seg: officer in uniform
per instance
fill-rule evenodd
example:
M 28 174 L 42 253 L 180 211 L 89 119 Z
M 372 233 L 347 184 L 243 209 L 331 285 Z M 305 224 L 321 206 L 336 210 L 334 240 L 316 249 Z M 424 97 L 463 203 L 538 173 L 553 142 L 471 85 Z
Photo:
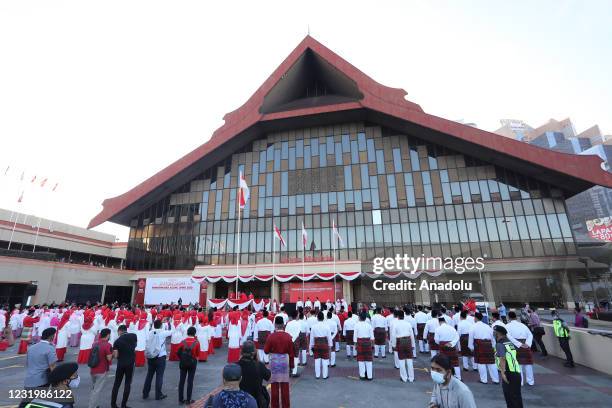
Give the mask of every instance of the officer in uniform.
M 553 319 L 553 328 L 555 335 L 558 339 L 561 348 L 564 352 L 566 356 L 566 362 L 563 366 L 572 368 L 575 367 L 569 343 L 569 329 L 566 323 L 559 316 L 555 310 L 551 312 Z
M 507 331 L 505 327 L 498 325 L 494 328 L 496 340 L 496 364 L 501 376 L 503 393 L 508 408 L 523 408 L 521 389 L 521 369 L 517 359 L 517 352 L 515 347 L 511 341 L 507 338 Z

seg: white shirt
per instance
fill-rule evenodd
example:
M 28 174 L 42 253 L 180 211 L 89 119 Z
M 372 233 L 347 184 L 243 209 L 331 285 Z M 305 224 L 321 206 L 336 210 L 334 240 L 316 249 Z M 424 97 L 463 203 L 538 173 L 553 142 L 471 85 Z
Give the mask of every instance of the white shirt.
M 354 329 L 356 323 L 355 319 L 352 318 L 352 317 L 345 320 L 343 330 L 343 335 L 346 336 L 346 332 Z
M 256 341 L 258 340 L 258 333 L 262 331 L 267 331 L 271 333 L 274 332 L 274 326 L 270 320 L 268 318 L 264 317 L 257 322 L 255 326 L 255 331 L 253 340 Z
M 481 321 L 478 321 L 470 327 L 469 331 L 469 335 L 468 346 L 470 350 L 474 350 L 474 340 L 490 340 L 492 344 L 493 349 L 495 350 L 496 341 L 493 333 L 493 329 Z
M 374 341 L 374 334 L 372 326 L 368 323 L 360 320 L 355 324 L 354 331 L 354 342 L 356 343 L 358 338 L 369 338 Z
M 338 332 L 338 326 L 336 322 L 332 319 L 328 319 L 326 322 L 328 325 L 330 329 L 330 334 L 332 338 L 333 339 L 336 335 Z
M 286 332 L 291 335 L 292 339 L 292 341 L 296 341 L 300 333 L 301 329 L 301 322 L 298 320 L 291 320 L 286 324 L 285 331 Z
M 425 325 L 423 336 L 425 339 L 427 338 L 429 333 L 434 333 L 436 328 L 440 325 L 437 318 L 432 318 L 427 321 Z
M 435 329 L 434 336 L 434 341 L 438 344 L 443 342 L 449 342 L 451 347 L 455 347 L 459 340 L 459 336 L 457 332 L 454 327 L 448 324 L 442 324 L 437 328 Z
M 421 311 L 418 311 L 415 315 L 415 317 L 414 317 L 418 325 L 419 324 L 426 324 L 429 319 L 428 315 L 425 313 Z
M 315 310 L 316 308 L 320 309 L 321 305 L 321 304 L 319 300 L 315 300 L 314 305 Z
M 308 330 L 309 334 L 312 328 L 317 322 L 317 317 L 313 315 L 311 315 L 311 316 L 307 318 L 307 319 Z
M 315 338 L 321 337 L 325 337 L 328 341 L 328 345 L 331 347 L 333 344 L 331 333 L 329 326 L 326 322 L 322 321 L 321 322 L 317 321 L 311 328 L 310 343 L 310 350 L 314 347 Z
M 520 322 L 516 320 L 511 320 L 506 326 L 508 333 L 508 337 L 515 345 L 518 344 L 520 348 L 520 343 L 511 340 L 518 339 L 524 339 L 527 346 L 531 347 L 533 339 L 533 335 L 527 326 Z
M 312 308 L 312 302 L 310 300 L 306 300 L 305 305 L 305 307 L 310 308 Z
M 416 323 L 417 325 L 415 318 L 410 315 L 405 315 L 404 320 L 405 320 L 410 323 L 411 326 L 413 330 L 415 337 L 417 334 L 417 330 Z
M 469 330 L 473 324 L 474 323 L 472 323 L 466 319 L 461 319 L 463 320 L 459 320 L 458 325 L 457 332 L 458 330 L 459 335 L 469 334 Z
M 391 340 L 391 344 L 395 347 L 397 347 L 397 339 L 403 337 L 410 337 L 412 346 L 414 347 L 414 329 L 408 321 L 404 319 L 396 319 L 393 325 L 393 328 L 391 334 L 392 339 Z
M 148 333 L 147 340 L 151 339 L 155 339 L 157 347 L 159 347 L 160 351 L 158 357 L 162 357 L 167 355 L 165 344 L 166 339 L 174 333 L 170 330 L 164 330 L 160 329 L 153 329 Z
M 387 322 L 385 318 L 380 314 L 379 315 L 378 313 L 373 315 L 371 319 L 372 323 L 373 328 L 382 328 L 387 329 Z
M 296 304 L 296 308 L 299 308 L 304 306 L 303 302 L 300 300 L 298 300 Z

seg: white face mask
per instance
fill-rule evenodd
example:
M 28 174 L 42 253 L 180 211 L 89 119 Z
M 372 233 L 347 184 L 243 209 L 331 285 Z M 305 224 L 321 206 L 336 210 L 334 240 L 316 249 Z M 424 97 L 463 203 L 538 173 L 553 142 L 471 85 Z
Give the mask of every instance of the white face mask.
M 68 383 L 69 388 L 74 388 L 72 389 L 78 388 L 78 387 L 80 383 L 80 377 L 78 376 L 75 378 L 70 380 L 69 385 Z
M 445 381 L 444 374 L 434 371 L 430 371 L 431 379 L 432 377 L 433 382 L 439 384 L 443 384 Z

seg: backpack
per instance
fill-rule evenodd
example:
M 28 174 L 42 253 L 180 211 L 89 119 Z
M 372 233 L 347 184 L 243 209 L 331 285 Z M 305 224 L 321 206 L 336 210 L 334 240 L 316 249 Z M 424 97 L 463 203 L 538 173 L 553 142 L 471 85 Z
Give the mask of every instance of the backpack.
M 180 369 L 191 369 L 196 367 L 197 363 L 196 358 L 192 356 L 192 350 L 195 344 L 195 340 L 189 347 L 184 339 L 182 342 L 181 341 L 181 347 L 179 351 L 180 352 L 179 359 L 180 357 L 179 366 Z
M 97 366 L 100 362 L 100 350 L 99 345 L 97 342 L 92 348 L 87 363 L 88 367 L 93 368 Z
M 161 351 L 161 345 L 157 338 L 156 334 L 156 330 L 152 330 L 148 335 L 145 347 L 145 358 L 150 359 L 157 358 Z

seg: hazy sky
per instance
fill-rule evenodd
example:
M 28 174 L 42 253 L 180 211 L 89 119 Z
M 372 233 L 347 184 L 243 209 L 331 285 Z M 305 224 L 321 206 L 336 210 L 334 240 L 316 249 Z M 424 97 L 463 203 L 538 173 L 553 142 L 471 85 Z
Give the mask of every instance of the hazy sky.
M 500 118 L 521 118 L 536 126 L 551 118 L 571 117 L 579 132 L 596 123 L 608 134 L 612 133 L 612 2 L 606 1 L 439 1 L 415 2 L 309 1 L 298 7 L 287 1 L 184 1 L 178 2 L 138 1 L 111 1 L 97 2 L 79 1 L 0 1 L 0 208 L 17 209 L 16 179 L 22 170 L 60 182 L 57 194 L 26 195 L 21 209 L 83 227 L 100 211 L 103 199 L 121 194 L 206 141 L 222 121 L 223 115 L 241 105 L 306 35 L 308 25 L 313 36 L 380 83 L 407 90 L 409 99 L 420 104 L 426 112 L 452 119 L 472 121 L 485 130 L 496 130 Z M 127 228 L 107 223 L 96 229 L 127 238 Z M 10 164 L 9 177 L 1 178 Z

